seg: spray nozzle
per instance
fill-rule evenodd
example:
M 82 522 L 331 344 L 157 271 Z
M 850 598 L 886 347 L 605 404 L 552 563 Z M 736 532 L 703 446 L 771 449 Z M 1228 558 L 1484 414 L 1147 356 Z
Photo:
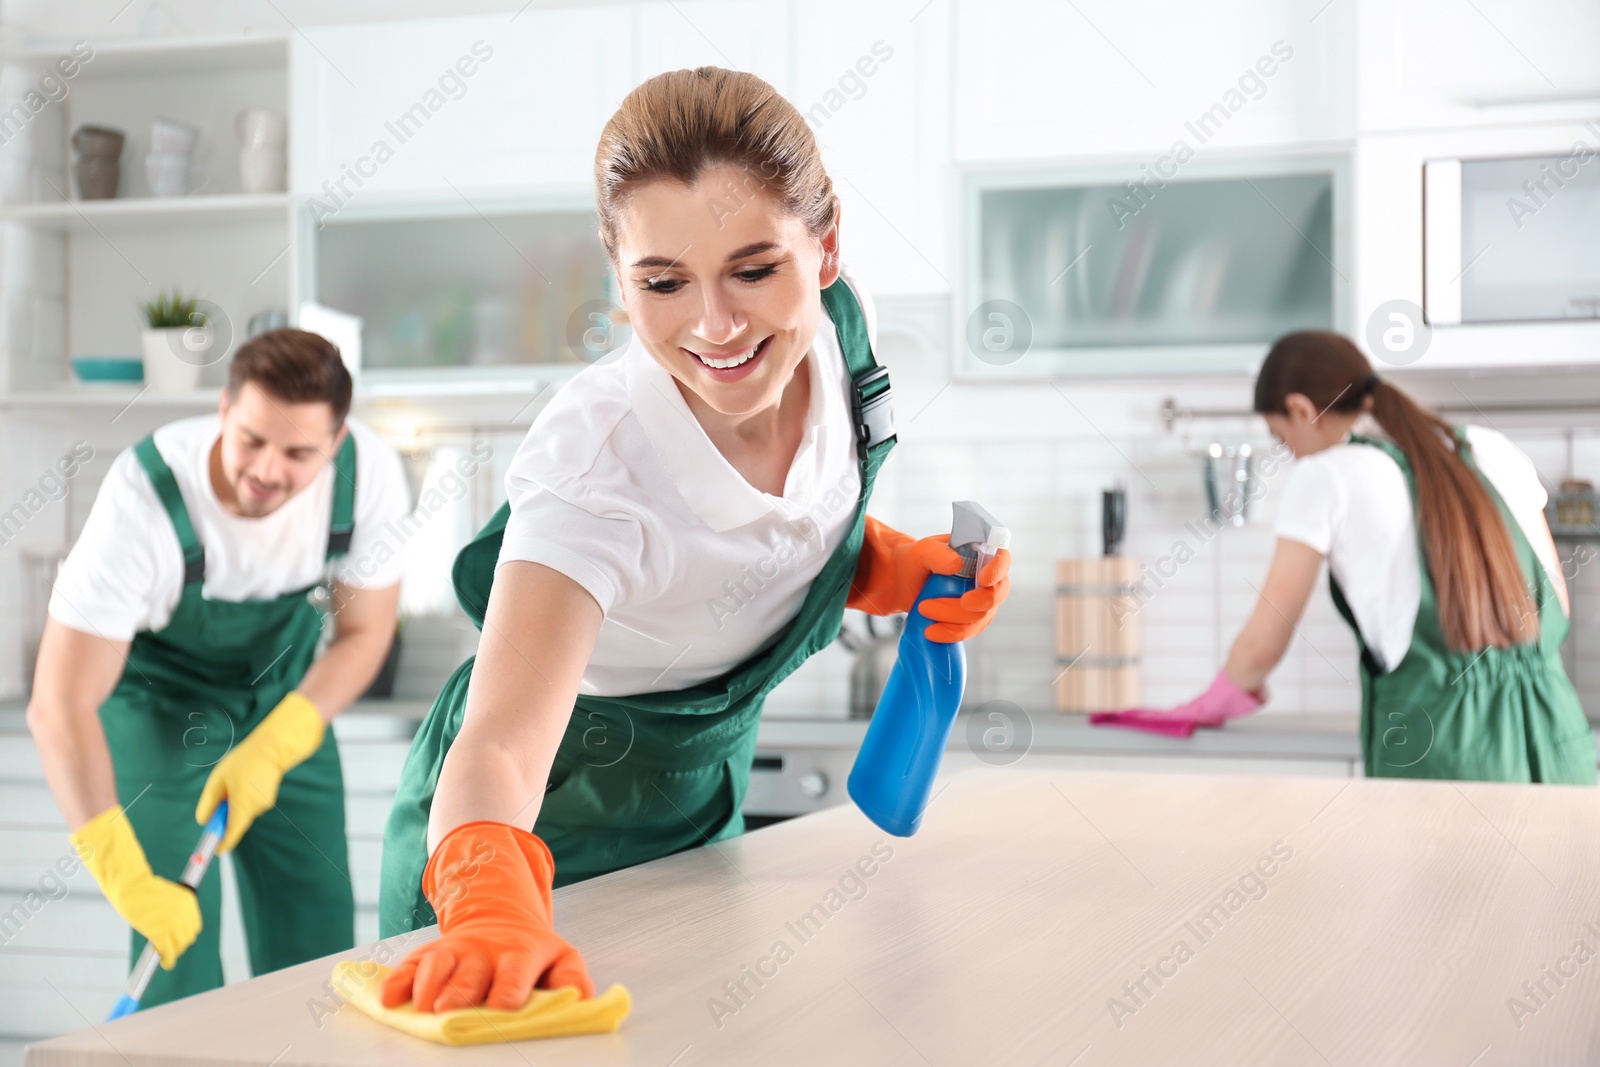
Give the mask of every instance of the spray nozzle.
M 1000 550 L 1009 546 L 1012 534 L 978 503 L 971 501 L 957 501 L 953 506 L 952 532 L 949 541 L 950 546 L 962 555 L 966 561 L 960 575 L 964 577 L 974 577 Z

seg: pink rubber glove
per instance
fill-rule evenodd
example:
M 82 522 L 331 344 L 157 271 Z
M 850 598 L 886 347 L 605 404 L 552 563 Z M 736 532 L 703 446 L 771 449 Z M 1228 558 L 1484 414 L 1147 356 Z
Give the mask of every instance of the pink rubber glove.
M 1136 709 L 1090 715 L 1091 725 L 1116 726 L 1174 737 L 1190 737 L 1197 726 L 1218 727 L 1229 719 L 1244 716 L 1257 710 L 1263 703 L 1262 697 L 1242 690 L 1227 678 L 1225 671 L 1219 671 L 1209 688 L 1197 698 L 1172 710 Z

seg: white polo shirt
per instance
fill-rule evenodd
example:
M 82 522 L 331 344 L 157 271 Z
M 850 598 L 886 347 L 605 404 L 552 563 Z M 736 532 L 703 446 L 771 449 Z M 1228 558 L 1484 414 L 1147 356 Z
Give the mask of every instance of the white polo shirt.
M 183 592 L 184 562 L 176 532 L 145 470 L 130 447 L 113 461 L 79 537 L 60 570 L 48 608 L 51 617 L 75 630 L 121 641 L 165 627 Z M 308 485 L 269 515 L 253 518 L 224 511 L 210 480 L 209 456 L 220 434 L 220 418 L 212 414 L 175 421 L 154 431 L 154 444 L 171 470 L 207 559 L 202 594 L 209 599 L 236 601 L 271 598 L 320 582 L 329 571 L 325 560 L 336 472 L 331 461 Z M 398 454 L 373 431 L 352 418 L 346 421 L 356 442 L 355 522 L 349 553 L 332 565 L 332 578 L 353 587 L 381 588 L 398 582 L 403 564 L 404 529 L 401 521 L 409 511 L 409 493 Z
M 1338 581 L 1366 645 L 1387 670 L 1399 664 L 1409 649 L 1421 598 L 1419 549 L 1409 488 L 1399 465 L 1380 448 L 1345 442 L 1296 461 L 1278 506 L 1276 534 L 1306 545 L 1327 556 L 1331 572 Z M 1465 431 L 1478 467 L 1501 496 L 1554 580 L 1561 564 L 1542 545 L 1540 531 L 1547 494 L 1530 460 L 1503 435 L 1494 430 L 1469 424 Z M 1363 419 L 1356 432 L 1373 437 L 1385 437 L 1374 421 Z
M 683 689 L 716 677 L 747 659 L 796 616 L 813 580 L 842 541 L 854 514 L 861 485 L 850 404 L 850 379 L 833 325 L 825 310 L 800 372 L 810 374 L 811 395 L 802 439 L 780 497 L 757 490 L 720 454 L 691 412 L 671 375 L 634 339 L 615 360 L 582 369 L 537 418 L 510 465 L 505 482 L 511 507 L 499 561 L 535 561 L 558 571 L 588 590 L 606 615 L 579 690 L 586 695 L 613 696 Z M 871 302 L 851 283 L 865 313 L 870 340 L 877 342 Z

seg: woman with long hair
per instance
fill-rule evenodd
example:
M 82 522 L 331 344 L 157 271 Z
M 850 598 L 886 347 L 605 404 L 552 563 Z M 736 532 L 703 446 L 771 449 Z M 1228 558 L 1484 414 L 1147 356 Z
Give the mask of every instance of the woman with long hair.
M 1171 712 L 1130 712 L 1096 716 L 1101 723 L 1180 734 L 1254 711 L 1264 701 L 1264 681 L 1282 658 L 1326 558 L 1334 603 L 1359 640 L 1362 698 L 1361 736 L 1366 775 L 1591 784 L 1596 781 L 1596 753 L 1591 729 L 1560 660 L 1559 648 L 1568 631 L 1567 595 L 1554 543 L 1543 513 L 1547 495 L 1530 461 L 1500 433 L 1478 425 L 1452 426 L 1376 374 L 1354 343 L 1335 333 L 1305 330 L 1278 339 L 1256 378 L 1254 408 L 1298 459 L 1278 506 L 1276 550 L 1257 604 L 1211 688 L 1195 701 Z
M 535 986 L 593 989 L 580 953 L 552 929 L 551 888 L 738 835 L 763 697 L 809 656 L 834 641 L 846 606 L 881 615 L 908 611 L 930 573 L 957 573 L 963 561 L 942 536 L 914 539 L 865 515 L 874 478 L 895 439 L 879 418 L 889 381 L 874 359 L 872 302 L 842 271 L 838 201 L 805 118 L 768 84 L 751 74 L 707 67 L 660 74 L 632 90 L 602 132 L 594 167 L 600 232 L 634 336 L 619 356 L 582 369 L 537 418 L 506 473 L 508 503 L 455 561 L 458 598 L 483 631 L 478 653 L 447 682 L 411 747 L 385 836 L 379 919 L 384 937 L 438 923 L 442 936 L 418 949 L 385 981 L 384 1002 L 433 1013 L 472 1005 L 520 1009 Z M 931 640 L 962 641 L 987 625 L 1008 590 L 1009 553 L 1001 552 L 964 596 L 924 602 Z

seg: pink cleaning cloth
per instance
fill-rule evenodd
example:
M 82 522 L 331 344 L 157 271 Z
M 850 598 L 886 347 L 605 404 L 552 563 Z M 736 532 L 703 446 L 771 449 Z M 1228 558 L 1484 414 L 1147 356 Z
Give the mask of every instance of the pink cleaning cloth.
M 1096 726 L 1114 726 L 1167 736 L 1182 738 L 1190 737 L 1198 725 L 1197 721 L 1178 712 L 1152 709 L 1132 709 L 1121 711 L 1090 714 L 1090 723 Z
M 1262 700 L 1254 694 L 1244 691 L 1232 683 L 1223 671 L 1219 672 L 1207 691 L 1192 701 L 1171 710 L 1139 709 L 1094 714 L 1090 716 L 1090 724 L 1098 726 L 1115 726 L 1168 736 L 1185 738 L 1192 735 L 1197 726 L 1218 727 L 1229 719 L 1252 713 L 1261 706 Z

